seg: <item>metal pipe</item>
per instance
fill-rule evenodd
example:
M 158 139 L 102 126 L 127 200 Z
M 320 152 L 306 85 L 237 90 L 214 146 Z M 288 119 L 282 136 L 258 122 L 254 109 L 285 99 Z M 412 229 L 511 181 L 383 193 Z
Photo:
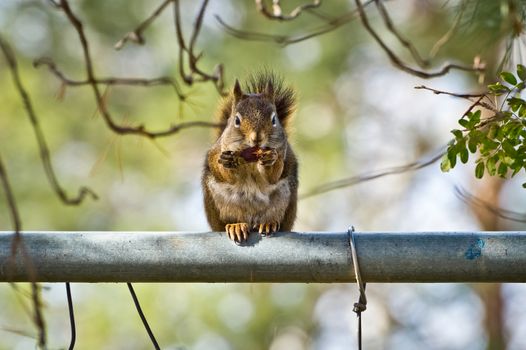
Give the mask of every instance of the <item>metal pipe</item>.
M 353 282 L 354 278 L 348 233 L 278 233 L 270 237 L 260 237 L 253 233 L 246 244 L 238 246 L 219 233 L 123 232 L 23 232 L 23 240 L 38 280 L 44 282 L 294 282 Z M 526 282 L 526 232 L 427 232 L 415 233 L 381 232 L 355 232 L 355 239 L 363 280 L 367 282 Z M 0 231 L 0 282 L 15 282 L 28 281 L 27 265 L 19 252 L 13 264 L 9 260 L 13 233 Z

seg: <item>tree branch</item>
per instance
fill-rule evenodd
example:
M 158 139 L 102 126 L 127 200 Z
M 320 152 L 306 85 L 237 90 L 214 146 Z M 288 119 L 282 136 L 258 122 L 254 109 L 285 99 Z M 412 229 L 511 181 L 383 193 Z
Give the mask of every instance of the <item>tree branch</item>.
M 475 63 L 473 67 L 468 67 L 456 64 L 447 64 L 437 71 L 433 72 L 427 72 L 412 68 L 405 64 L 387 45 L 380 37 L 370 24 L 363 5 L 360 0 L 355 0 L 355 1 L 359 16 L 363 25 L 366 30 L 375 40 L 388 56 L 392 63 L 398 68 L 403 71 L 415 76 L 426 79 L 442 76 L 447 74 L 453 69 L 467 71 L 483 72 L 485 69 L 484 65 Z
M 142 35 L 144 30 L 146 30 L 149 26 L 163 11 L 171 2 L 174 2 L 174 0 L 165 0 L 147 19 L 140 23 L 138 27 L 134 30 L 128 33 L 115 44 L 115 49 L 118 50 L 122 49 L 127 42 L 130 41 L 142 45 L 146 42 L 145 41 Z
M 171 85 L 174 89 L 180 100 L 184 101 L 186 97 L 182 92 L 177 81 L 169 77 L 160 77 L 151 79 L 135 78 L 119 78 L 113 77 L 96 79 L 95 83 L 103 85 L 127 85 L 142 86 L 146 87 L 160 85 Z M 53 60 L 47 57 L 43 57 L 34 61 L 33 64 L 35 68 L 39 68 L 43 66 L 47 67 L 49 71 L 65 85 L 70 86 L 82 86 L 89 85 L 90 81 L 86 79 L 84 80 L 74 80 L 68 77 L 62 72 L 58 68 Z
M 202 127 L 217 127 L 219 124 L 204 122 L 190 122 L 175 124 L 166 130 L 156 131 L 147 130 L 142 124 L 138 126 L 125 126 L 115 123 L 104 101 L 103 95 L 100 90 L 98 84 L 98 80 L 95 76 L 92 59 L 91 58 L 89 44 L 84 32 L 83 25 L 81 21 L 76 16 L 72 11 L 67 0 L 60 0 L 60 7 L 63 11 L 70 22 L 73 26 L 77 33 L 82 47 L 86 70 L 86 80 L 91 87 L 96 101 L 97 106 L 104 120 L 109 128 L 116 133 L 121 134 L 133 134 L 153 138 L 162 137 L 174 134 L 183 129 L 197 126 Z
M 318 8 L 321 4 L 321 0 L 315 0 L 311 3 L 304 4 L 296 7 L 288 15 L 284 15 L 281 7 L 280 0 L 273 0 L 272 11 L 267 8 L 263 0 L 255 0 L 256 7 L 259 12 L 269 19 L 275 20 L 284 21 L 292 20 L 296 18 L 304 11 L 313 9 Z
M 411 41 L 402 36 L 402 35 L 395 26 L 387 10 L 384 5 L 382 0 L 374 0 L 375 4 L 387 28 L 410 53 L 415 61 L 420 67 L 425 68 L 429 67 L 430 63 L 429 60 L 423 59 L 418 51 Z
M 285 46 L 307 40 L 330 32 L 350 22 L 356 18 L 358 13 L 354 10 L 350 12 L 335 18 L 328 19 L 324 18 L 326 24 L 314 29 L 308 33 L 295 36 L 281 35 L 247 31 L 237 29 L 229 25 L 216 14 L 215 18 L 228 34 L 243 40 L 255 41 L 272 42 Z M 375 0 L 369 0 L 362 5 L 366 7 Z
M 454 93 L 435 89 L 422 85 L 413 88 L 418 89 L 427 90 L 432 92 L 438 95 L 442 94 L 465 99 L 472 103 L 467 111 L 462 115 L 464 116 L 470 112 L 474 107 L 479 106 L 483 107 L 494 112 L 498 112 L 498 109 L 494 106 L 494 102 L 490 99 L 487 93 L 469 94 Z M 485 97 L 490 103 L 482 102 L 482 101 Z M 476 100 L 471 100 L 476 97 Z
M 40 288 L 36 282 L 36 273 L 31 259 L 24 244 L 21 232 L 22 230 L 22 224 L 14 195 L 9 182 L 8 176 L 0 154 L 0 182 L 6 197 L 6 202 L 11 218 L 14 230 L 14 236 L 11 245 L 10 261 L 7 267 L 8 271 L 12 271 L 13 265 L 15 261 L 18 250 L 20 250 L 25 263 L 31 284 L 31 298 L 33 305 L 33 321 L 38 332 L 38 344 L 40 348 L 45 349 L 47 341 L 46 336 L 46 326 L 43 314 L 41 309 L 42 307 L 40 295 Z
M 180 10 L 179 5 L 179 1 L 174 1 L 174 24 L 176 32 L 176 36 L 179 46 L 179 70 L 182 78 L 188 85 L 192 85 L 195 82 L 201 82 L 212 81 L 220 95 L 226 95 L 224 88 L 224 69 L 222 64 L 217 64 L 212 73 L 207 73 L 200 69 L 197 64 L 202 55 L 202 53 L 196 55 L 194 51 L 197 39 L 202 26 L 205 12 L 208 4 L 208 0 L 203 0 L 194 23 L 193 31 L 191 33 L 189 45 L 186 44 L 182 31 Z M 187 56 L 187 62 L 189 70 L 189 74 L 185 72 L 185 53 Z
M 0 47 L 7 61 L 16 88 L 22 100 L 23 104 L 32 126 L 36 137 L 44 170 L 52 188 L 64 204 L 71 205 L 79 205 L 88 195 L 97 200 L 97 196 L 92 190 L 87 187 L 81 187 L 78 192 L 77 196 L 70 198 L 60 184 L 58 180 L 51 162 L 49 149 L 43 132 L 36 114 L 34 110 L 29 96 L 21 82 L 16 61 L 14 54 L 8 44 L 0 36 Z
M 526 223 L 526 213 L 521 213 L 501 208 L 483 200 L 471 194 L 459 186 L 455 186 L 455 193 L 457 197 L 463 201 L 468 204 L 477 206 L 485 209 L 497 216 L 504 219 L 516 222 Z
M 450 28 L 433 46 L 429 54 L 432 59 L 437 55 L 439 51 L 451 38 L 457 30 L 463 16 L 466 7 L 467 1 L 461 1 L 461 8 L 457 15 L 453 24 Z
M 377 179 L 386 176 L 404 173 L 409 171 L 413 171 L 421 169 L 434 163 L 441 159 L 446 152 L 442 149 L 440 152 L 428 159 L 413 162 L 405 165 L 388 168 L 370 172 L 335 181 L 329 182 L 316 187 L 305 193 L 299 196 L 300 199 L 304 199 L 322 194 L 334 190 L 352 186 L 365 182 Z
M 202 55 L 194 53 L 195 46 L 202 24 L 206 8 L 208 4 L 208 0 L 204 0 L 200 8 L 194 24 L 189 45 L 187 46 L 182 34 L 181 23 L 181 19 L 179 13 L 179 0 L 165 0 L 147 19 L 140 23 L 136 29 L 126 34 L 115 46 L 117 50 L 121 49 L 128 40 L 142 45 L 145 41 L 142 35 L 143 31 L 159 16 L 170 3 L 173 3 L 174 9 L 174 22 L 176 30 L 176 37 L 179 47 L 179 68 L 180 76 L 186 84 L 191 85 L 195 82 L 203 82 L 212 81 L 221 95 L 225 95 L 224 86 L 223 66 L 219 63 L 211 73 L 207 73 L 199 68 L 197 64 Z M 187 57 L 190 73 L 185 73 L 185 53 Z
M 430 91 L 438 95 L 443 94 L 460 98 L 469 99 L 473 98 L 477 98 L 486 96 L 486 92 L 482 93 L 473 94 L 455 93 L 439 90 L 435 89 L 422 85 L 418 86 L 413 87 L 416 89 L 421 89 Z

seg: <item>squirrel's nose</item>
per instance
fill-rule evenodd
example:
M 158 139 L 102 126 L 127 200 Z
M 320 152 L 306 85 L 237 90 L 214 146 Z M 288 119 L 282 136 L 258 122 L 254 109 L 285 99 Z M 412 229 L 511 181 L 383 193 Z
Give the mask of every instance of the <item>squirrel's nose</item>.
M 256 145 L 260 143 L 261 142 L 261 138 L 259 134 L 258 136 L 258 133 L 254 131 L 249 134 L 249 138 L 250 142 L 255 144 Z

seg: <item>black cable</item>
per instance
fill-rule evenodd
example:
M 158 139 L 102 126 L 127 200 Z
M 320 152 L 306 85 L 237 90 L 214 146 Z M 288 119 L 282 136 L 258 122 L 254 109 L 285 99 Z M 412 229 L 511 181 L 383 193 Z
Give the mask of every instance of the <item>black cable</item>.
M 356 281 L 359 289 L 359 300 L 354 304 L 353 311 L 357 314 L 358 320 L 358 349 L 362 350 L 362 322 L 361 315 L 366 309 L 367 303 L 366 292 L 365 294 L 366 283 L 363 282 L 361 275 L 356 248 L 355 240 L 354 235 L 355 230 L 352 225 L 348 230 L 351 255 L 352 260 L 355 274 Z
M 72 298 L 70 286 L 70 282 L 66 282 L 66 290 L 68 306 L 69 315 L 71 331 L 71 339 L 70 344 L 68 349 L 73 350 L 75 345 L 76 337 L 76 329 L 74 316 L 74 312 Z
M 128 282 L 127 285 L 135 305 L 140 317 L 147 332 L 151 340 L 153 345 L 156 350 L 160 350 L 160 348 L 152 331 L 142 310 L 137 297 L 133 288 L 132 284 Z

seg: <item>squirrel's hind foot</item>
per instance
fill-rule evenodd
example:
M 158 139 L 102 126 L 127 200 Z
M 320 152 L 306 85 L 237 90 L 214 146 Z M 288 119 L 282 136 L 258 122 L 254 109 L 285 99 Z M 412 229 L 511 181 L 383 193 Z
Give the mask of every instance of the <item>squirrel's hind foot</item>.
M 255 224 L 254 228 L 258 229 L 259 234 L 263 235 L 261 236 L 266 236 L 278 231 L 280 227 L 280 224 L 276 222 L 271 222 L 273 223 L 268 223 L 256 225 Z
M 248 239 L 249 231 L 248 224 L 246 223 L 235 223 L 231 224 L 227 224 L 225 227 L 225 230 L 228 237 L 232 240 L 237 243 L 244 241 Z

